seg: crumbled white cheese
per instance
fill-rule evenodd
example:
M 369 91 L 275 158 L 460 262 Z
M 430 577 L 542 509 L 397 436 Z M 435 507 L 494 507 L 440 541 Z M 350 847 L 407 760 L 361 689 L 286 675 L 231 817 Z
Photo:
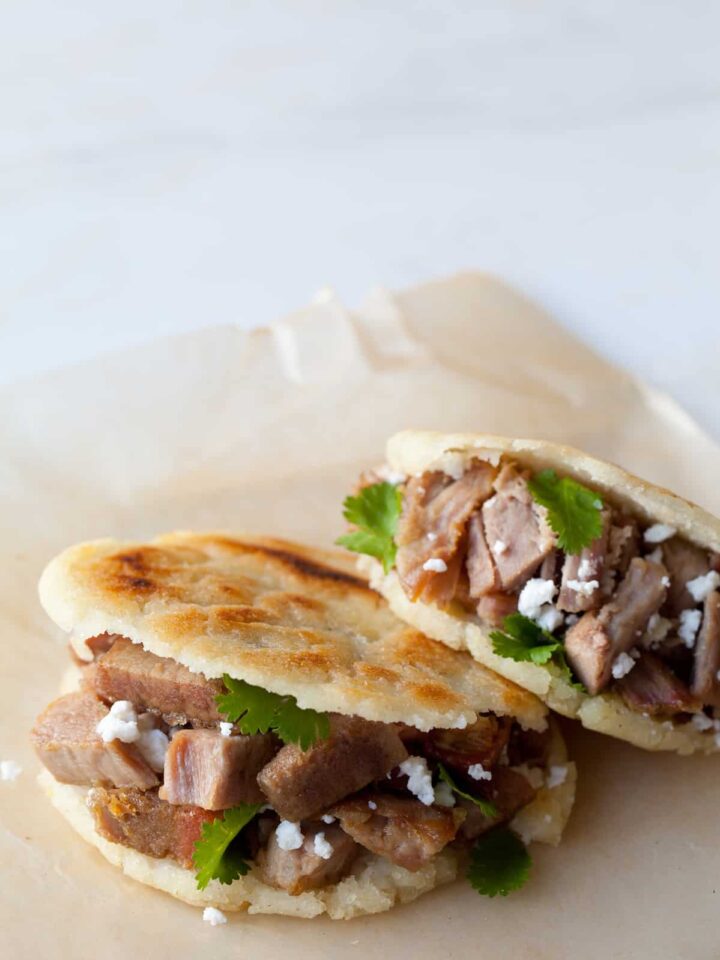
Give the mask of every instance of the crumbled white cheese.
M 556 587 L 552 579 L 532 578 L 524 586 L 518 598 L 518 609 L 521 614 L 535 620 L 541 613 L 544 605 L 551 602 L 556 591 Z
M 143 757 L 151 768 L 156 772 L 160 772 L 164 770 L 165 759 L 169 744 L 169 737 L 160 729 L 154 727 L 141 730 L 136 744 Z M 138 721 L 142 721 L 144 716 L 152 716 L 147 714 L 140 717 Z
M 232 735 L 233 729 L 233 725 L 231 722 L 221 721 L 219 725 L 220 732 L 222 736 L 229 737 Z
M 666 575 L 661 578 L 661 583 L 665 588 L 669 588 L 671 584 L 670 577 Z
M 471 778 L 477 781 L 484 780 L 492 780 L 492 772 L 485 769 L 481 763 L 476 763 L 468 767 L 468 773 Z
M 572 626 L 578 622 L 580 618 L 577 614 L 568 614 L 565 619 L 567 627 Z
M 216 908 L 212 907 L 206 907 L 203 912 L 203 920 L 213 926 L 221 925 L 227 923 L 227 918 L 223 912 Z
M 494 543 L 491 548 L 492 552 L 495 556 L 501 556 L 506 553 L 508 549 L 508 545 L 502 540 L 498 539 Z
M 119 740 L 125 743 L 133 743 L 137 741 L 140 735 L 137 714 L 133 705 L 130 701 L 117 701 L 111 706 L 107 715 L 101 719 L 96 728 L 104 742 L 110 742 L 114 740 Z
M 703 732 L 713 728 L 715 725 L 712 719 L 703 713 L 694 714 L 691 720 L 692 724 L 698 731 Z
M 698 577 L 688 582 L 686 586 L 693 598 L 697 602 L 703 602 L 711 592 L 720 586 L 720 575 L 716 570 L 711 570 L 706 574 Z
M 663 542 L 674 536 L 677 532 L 675 528 L 669 525 L 661 523 L 657 523 L 645 530 L 643 536 L 646 543 L 654 544 L 658 544 Z
M 438 805 L 445 807 L 454 807 L 456 803 L 455 797 L 451 787 L 445 781 L 439 781 L 434 788 L 435 794 L 434 802 Z
M 375 469 L 374 471 L 379 478 L 395 486 L 405 482 L 407 475 L 403 473 L 393 470 L 388 464 L 383 464 Z
M 632 670 L 636 663 L 636 661 L 630 654 L 623 652 L 618 655 L 614 661 L 612 667 L 612 675 L 614 679 L 619 679 L 627 675 Z
M 672 625 L 670 620 L 663 617 L 656 613 L 650 617 L 646 630 L 646 633 L 652 645 L 660 644 L 666 637 Z
M 304 838 L 298 823 L 284 820 L 281 820 L 276 829 L 276 836 L 278 847 L 283 850 L 288 851 L 298 849 L 302 846 Z
M 650 553 L 646 556 L 646 560 L 658 564 L 662 564 L 664 559 L 664 555 L 662 547 L 658 546 L 655 550 Z
M 325 833 L 321 831 L 315 835 L 313 843 L 313 848 L 316 855 L 325 860 L 329 860 L 333 853 L 333 848 L 330 842 L 326 840 Z
M 583 581 L 591 580 L 596 573 L 596 564 L 588 557 L 583 557 L 580 562 L 578 568 L 578 578 Z
M 555 607 L 551 604 L 546 604 L 541 609 L 540 615 L 536 619 L 537 624 L 543 629 L 552 632 L 561 626 L 565 620 L 564 615 Z
M 15 760 L 4 760 L 0 762 L 0 780 L 5 781 L 15 781 L 22 772 L 22 768 Z
M 442 573 L 447 571 L 447 564 L 440 558 L 430 558 L 423 563 L 423 570 L 431 572 Z
M 465 729 L 468 725 L 468 719 L 462 714 L 456 721 L 453 725 L 453 729 Z
M 426 534 L 426 538 L 431 542 L 435 542 L 437 539 L 437 534 L 431 531 Z
M 568 771 L 568 767 L 565 765 L 550 765 L 546 783 L 547 788 L 550 789 L 560 786 L 566 782 Z
M 377 804 L 375 801 L 369 800 L 368 803 L 368 808 L 373 811 L 377 810 Z
M 321 818 L 322 821 L 327 824 L 331 824 L 335 822 L 337 818 L 329 814 L 324 814 Z
M 690 649 L 694 647 L 698 631 L 700 627 L 702 616 L 701 611 L 693 609 L 682 610 L 679 618 L 678 635 L 686 647 Z
M 523 775 L 534 789 L 538 790 L 543 787 L 545 780 L 545 776 L 542 769 L 538 767 L 531 767 L 527 764 L 523 764 L 510 768 Z
M 587 581 L 576 579 L 569 579 L 566 585 L 571 589 L 583 596 L 591 596 L 600 586 L 599 581 L 595 579 Z
M 407 789 L 413 794 L 425 805 L 431 805 L 434 801 L 435 796 L 430 772 L 425 758 L 411 756 L 399 765 L 400 771 L 408 777 Z

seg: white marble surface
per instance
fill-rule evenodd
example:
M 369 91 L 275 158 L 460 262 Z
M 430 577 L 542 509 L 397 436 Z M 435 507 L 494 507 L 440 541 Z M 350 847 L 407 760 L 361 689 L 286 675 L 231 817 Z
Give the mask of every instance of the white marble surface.
M 119 345 L 214 323 L 262 324 L 307 301 L 319 286 L 330 283 L 351 306 L 374 284 L 398 287 L 464 267 L 489 268 L 527 293 L 603 352 L 677 395 L 711 431 L 720 436 L 720 351 L 718 243 L 720 216 L 720 6 L 710 1 L 526 0 L 417 3 L 204 0 L 108 3 L 7 0 L 0 29 L 0 379 L 5 382 Z

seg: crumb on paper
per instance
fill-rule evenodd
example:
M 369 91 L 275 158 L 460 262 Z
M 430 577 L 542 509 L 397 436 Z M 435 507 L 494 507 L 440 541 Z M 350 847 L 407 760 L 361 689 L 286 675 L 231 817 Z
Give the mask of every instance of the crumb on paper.
M 223 925 L 227 923 L 227 918 L 225 914 L 217 908 L 211 907 L 206 907 L 203 912 L 203 920 L 213 926 Z
M 4 760 L 0 762 L 0 780 L 10 782 L 16 780 L 22 772 L 23 768 L 14 760 Z

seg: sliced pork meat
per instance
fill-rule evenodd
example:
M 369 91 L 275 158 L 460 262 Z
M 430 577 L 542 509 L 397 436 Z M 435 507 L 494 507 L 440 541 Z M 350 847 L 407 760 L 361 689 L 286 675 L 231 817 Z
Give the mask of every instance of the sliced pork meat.
M 601 585 L 605 593 L 610 593 L 614 587 L 617 580 L 625 576 L 629 567 L 631 560 L 640 553 L 640 534 L 638 524 L 634 519 L 615 515 L 611 524 L 608 537 L 608 547 L 605 562 L 606 575 L 605 582 Z
M 335 884 L 347 874 L 360 851 L 359 845 L 338 826 L 334 825 L 302 827 L 303 839 L 302 846 L 294 850 L 285 850 L 279 846 L 276 832 L 272 833 L 267 844 L 258 854 L 257 865 L 261 878 L 271 886 L 285 890 L 293 896 L 307 891 Z
M 537 791 L 522 774 L 505 766 L 499 766 L 493 769 L 491 780 L 469 786 L 470 780 L 465 783 L 469 792 L 493 803 L 497 809 L 497 816 L 488 818 L 477 805 L 463 798 L 458 799 L 459 806 L 467 815 L 460 828 L 461 835 L 468 840 L 472 840 L 496 825 L 508 821 L 522 808 L 533 800 Z
M 173 806 L 160 799 L 156 790 L 145 791 L 135 790 L 111 790 L 100 788 L 90 791 L 87 802 L 94 819 L 97 832 L 107 840 L 130 847 L 152 857 L 161 858 L 169 857 L 187 868 L 192 868 L 193 845 L 200 839 L 203 824 L 212 821 L 218 814 L 192 806 Z
M 121 638 L 118 634 L 104 633 L 89 638 L 85 640 L 85 645 L 89 648 L 92 653 L 95 660 L 102 654 L 108 652 L 115 642 L 115 641 Z
M 171 740 L 165 759 L 164 783 L 160 790 L 160 797 L 173 804 L 198 806 L 208 810 L 224 810 L 242 803 L 262 803 L 265 798 L 257 783 L 257 775 L 278 750 L 279 743 L 272 734 L 245 736 L 223 736 L 218 730 L 179 730 Z
M 629 673 L 617 681 L 617 688 L 628 707 L 643 714 L 671 716 L 678 713 L 693 712 L 700 709 L 700 704 L 687 687 L 660 658 L 651 653 L 644 652 Z
M 396 563 L 399 579 L 409 598 L 442 603 L 453 599 L 464 560 L 464 546 L 468 521 L 477 508 L 491 493 L 496 470 L 487 463 L 480 462 L 468 469 L 461 478 L 455 481 L 441 473 L 427 473 L 418 478 L 411 478 L 405 486 L 402 512 L 396 537 L 398 548 Z
M 720 593 L 716 590 L 709 594 L 704 602 L 702 625 L 696 641 L 691 691 L 703 704 L 720 706 L 720 684 L 717 673 L 720 669 Z
M 511 466 L 505 466 L 495 482 L 496 494 L 482 504 L 482 511 L 485 539 L 491 551 L 497 574 L 499 588 L 510 592 L 523 585 L 538 569 L 554 548 L 555 538 L 547 522 L 544 508 L 538 506 L 533 500 L 527 484 L 527 478 Z
M 375 793 L 350 799 L 333 807 L 331 813 L 337 817 L 344 831 L 365 848 L 411 871 L 417 871 L 453 840 L 464 817 L 464 813 L 456 808 L 441 808 L 422 804 L 419 800 Z
M 108 701 L 129 700 L 137 707 L 161 714 L 170 724 L 181 725 L 190 720 L 215 723 L 221 719 L 214 698 L 225 690 L 220 680 L 210 680 L 171 659 L 158 657 L 125 638 L 119 638 L 110 649 L 97 660 L 96 691 L 101 698 Z
M 470 518 L 468 530 L 468 550 L 466 563 L 469 582 L 469 593 L 472 598 L 480 598 L 498 591 L 501 585 L 490 548 L 485 535 L 482 513 L 478 511 Z
M 619 654 L 627 651 L 638 642 L 651 616 L 659 610 L 665 599 L 667 591 L 667 573 L 662 565 L 637 557 L 631 561 L 628 572 L 611 600 L 596 613 L 588 612 L 566 633 L 565 648 L 568 660 L 575 673 L 592 695 L 599 693 L 611 679 L 612 664 Z
M 39 759 L 58 781 L 71 784 L 134 787 L 144 790 L 156 786 L 159 782 L 157 776 L 134 745 L 115 740 L 105 743 L 96 731 L 97 725 L 107 713 L 107 708 L 94 694 L 80 691 L 68 694 L 55 700 L 40 714 L 32 731 L 31 738 Z
M 556 605 L 560 610 L 570 613 L 579 613 L 598 609 L 603 603 L 602 587 L 610 526 L 610 510 L 603 510 L 603 524 L 600 536 L 578 554 L 567 554 L 563 563 L 560 589 Z
M 385 776 L 390 770 L 407 758 L 408 753 L 397 731 L 391 726 L 364 720 L 360 718 L 334 715 L 331 719 L 331 734 L 329 738 L 318 742 L 305 751 L 292 744 L 285 745 L 259 773 L 258 782 L 271 805 L 283 819 L 297 822 L 317 816 L 342 798 L 363 788 L 373 781 Z
M 518 611 L 518 598 L 516 594 L 498 593 L 491 593 L 481 597 L 477 604 L 476 611 L 478 618 L 493 627 L 501 626 L 505 617 Z
M 665 616 L 672 618 L 677 617 L 683 611 L 695 606 L 696 602 L 687 589 L 686 584 L 690 581 L 708 573 L 711 568 L 709 552 L 690 543 L 686 540 L 676 536 L 661 544 L 663 564 L 667 569 L 670 581 L 667 599 L 662 611 Z
M 508 743 L 512 724 L 511 720 L 493 715 L 479 716 L 475 723 L 463 729 L 435 729 L 426 736 L 424 749 L 427 755 L 457 769 L 464 769 L 478 763 L 482 764 L 486 769 L 496 764 L 504 748 Z

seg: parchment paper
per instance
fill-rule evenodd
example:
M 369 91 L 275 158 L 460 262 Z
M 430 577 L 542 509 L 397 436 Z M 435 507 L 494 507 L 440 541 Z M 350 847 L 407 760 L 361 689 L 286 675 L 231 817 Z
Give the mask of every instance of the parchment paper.
M 0 697 L 0 759 L 15 759 L 25 768 L 16 782 L 0 782 L 0 953 L 7 958 L 285 958 L 336 957 L 467 958 L 656 958 L 704 960 L 720 957 L 717 929 L 720 759 L 654 755 L 566 726 L 580 770 L 579 798 L 564 842 L 558 849 L 536 848 L 533 882 L 508 899 L 484 900 L 460 882 L 385 915 L 345 923 L 237 915 L 223 928 L 203 924 L 201 912 L 126 879 L 73 833 L 35 786 L 36 764 L 26 737 L 35 715 L 55 695 L 67 656 L 63 638 L 47 621 L 36 600 L 35 583 L 46 560 L 70 542 L 97 536 L 146 537 L 171 528 L 218 528 L 271 533 L 329 544 L 342 529 L 340 503 L 360 468 L 381 460 L 385 437 L 398 428 L 472 429 L 564 440 L 614 460 L 720 511 L 720 450 L 675 406 L 600 359 L 510 290 L 483 275 L 468 274 L 394 295 L 378 292 L 353 316 L 333 301 L 315 305 L 250 336 L 230 327 L 172 339 L 53 374 L 0 395 L 2 674 Z

